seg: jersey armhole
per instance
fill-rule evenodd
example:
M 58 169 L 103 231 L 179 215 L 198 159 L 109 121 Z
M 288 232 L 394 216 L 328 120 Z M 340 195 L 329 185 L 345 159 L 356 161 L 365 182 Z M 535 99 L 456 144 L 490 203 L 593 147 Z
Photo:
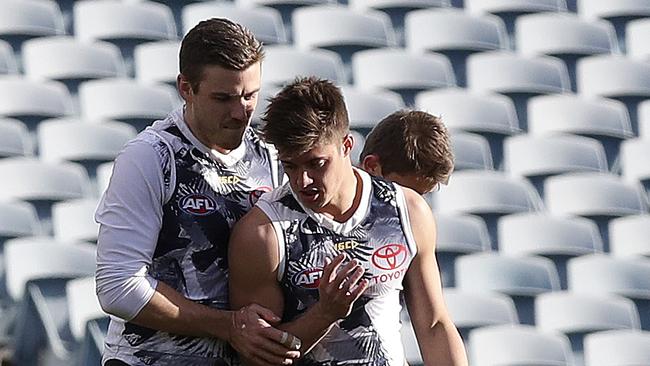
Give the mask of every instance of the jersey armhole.
M 168 150 L 170 155 L 169 163 L 170 169 L 169 185 L 164 193 L 162 205 L 167 204 L 171 198 L 175 190 L 176 174 L 175 157 L 173 148 L 167 140 L 157 132 L 152 130 L 147 131 L 154 135 L 164 143 Z M 163 186 L 165 177 L 163 175 Z M 162 171 L 165 172 L 164 168 Z
M 411 251 L 413 257 L 417 256 L 418 249 L 417 244 L 414 237 L 410 220 L 409 216 L 408 207 L 405 196 L 401 187 L 393 183 L 396 188 L 396 197 L 398 205 L 397 209 L 400 216 L 400 220 L 402 223 L 403 229 L 409 250 Z
M 269 219 L 273 227 L 275 235 L 277 240 L 278 250 L 278 264 L 277 279 L 280 283 L 284 275 L 286 263 L 286 247 L 282 227 L 280 220 L 278 220 L 278 216 L 276 211 L 270 203 L 266 201 L 260 200 L 256 204 Z

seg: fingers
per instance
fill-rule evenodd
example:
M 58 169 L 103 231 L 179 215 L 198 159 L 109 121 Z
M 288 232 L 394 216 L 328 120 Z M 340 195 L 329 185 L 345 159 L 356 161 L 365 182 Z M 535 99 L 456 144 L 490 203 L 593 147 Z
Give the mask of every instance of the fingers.
M 326 259 L 326 264 L 324 268 L 323 269 L 323 273 L 321 277 L 321 278 L 325 280 L 325 282 L 329 282 L 332 281 L 332 275 L 336 272 L 338 268 L 345 258 L 345 254 L 341 253 L 334 258 L 332 262 L 328 263 L 329 259 Z
M 369 284 L 369 281 L 365 279 L 362 279 L 356 287 L 352 288 L 349 289 L 349 295 L 351 299 L 352 297 L 352 301 L 356 301 L 363 293 L 367 288 Z
M 341 289 L 344 285 L 349 288 L 355 284 L 362 275 L 364 271 L 357 260 L 352 260 L 345 265 L 336 275 L 335 279 L 332 283 L 335 289 Z M 356 277 L 356 281 L 352 280 Z M 342 283 L 346 281 L 345 285 Z M 344 289 L 347 291 L 347 288 Z
M 272 324 L 276 324 L 280 322 L 281 318 L 274 313 L 274 312 L 269 309 L 257 304 L 252 304 L 247 307 L 251 310 L 256 313 L 263 319 L 268 322 Z

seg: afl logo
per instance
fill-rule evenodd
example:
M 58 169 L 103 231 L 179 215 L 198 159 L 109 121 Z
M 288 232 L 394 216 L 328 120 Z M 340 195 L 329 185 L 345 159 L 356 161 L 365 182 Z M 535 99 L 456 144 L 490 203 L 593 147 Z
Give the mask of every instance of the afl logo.
M 314 289 L 318 288 L 321 276 L 322 276 L 322 268 L 310 268 L 297 273 L 292 277 L 292 281 L 294 285 L 300 287 L 308 289 Z
M 179 207 L 185 212 L 189 214 L 202 216 L 211 214 L 216 211 L 216 204 L 214 200 L 210 197 L 206 195 L 202 194 L 189 194 L 181 199 L 179 203 Z
M 273 188 L 266 186 L 261 186 L 250 192 L 249 197 L 249 201 L 251 205 L 252 207 L 264 193 L 270 192 Z
M 402 244 L 388 244 L 376 249 L 372 256 L 372 261 L 375 267 L 385 270 L 395 270 L 403 265 L 407 257 L 407 252 L 406 247 Z

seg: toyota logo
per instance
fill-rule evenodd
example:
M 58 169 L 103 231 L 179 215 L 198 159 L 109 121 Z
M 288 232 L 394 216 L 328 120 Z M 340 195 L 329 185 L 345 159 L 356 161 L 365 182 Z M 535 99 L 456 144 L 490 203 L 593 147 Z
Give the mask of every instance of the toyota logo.
M 407 256 L 407 252 L 406 247 L 402 244 L 388 244 L 376 249 L 372 256 L 372 261 L 374 265 L 378 268 L 385 270 L 393 270 L 399 268 L 406 260 Z

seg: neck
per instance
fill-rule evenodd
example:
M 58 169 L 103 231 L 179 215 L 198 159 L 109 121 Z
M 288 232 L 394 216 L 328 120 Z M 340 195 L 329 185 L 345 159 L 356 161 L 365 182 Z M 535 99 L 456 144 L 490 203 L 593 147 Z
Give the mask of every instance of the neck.
M 324 209 L 322 213 L 330 217 L 337 222 L 345 222 L 353 216 L 360 204 L 363 188 L 363 181 L 358 172 L 354 169 L 350 169 L 350 172 L 344 176 L 341 182 L 339 193 L 332 200 Z

